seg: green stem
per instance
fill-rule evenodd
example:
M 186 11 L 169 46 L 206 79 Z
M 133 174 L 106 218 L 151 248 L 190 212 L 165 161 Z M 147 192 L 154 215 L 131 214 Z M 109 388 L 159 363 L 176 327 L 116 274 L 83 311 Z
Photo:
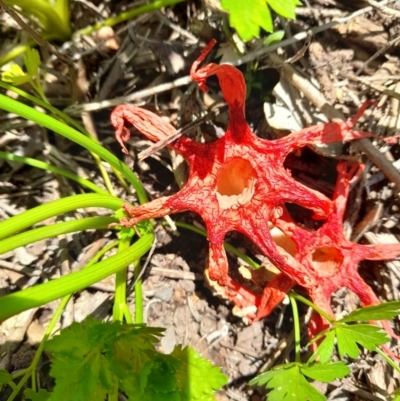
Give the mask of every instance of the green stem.
M 135 291 L 135 323 L 138 324 L 142 324 L 144 320 L 143 303 L 143 291 L 142 280 L 140 277 L 141 269 L 141 265 L 139 259 L 135 265 L 134 273 Z
M 87 188 L 96 193 L 109 195 L 107 194 L 109 193 L 90 181 L 70 172 L 52 165 L 48 163 L 35 159 L 27 157 L 18 156 L 14 154 L 6 152 L 0 151 L 0 158 L 8 160 L 26 164 L 31 166 L 37 168 L 53 172 L 60 175 L 70 179 L 76 182 L 80 185 Z
M 0 80 L 0 87 L 4 88 L 4 89 L 12 91 L 22 97 L 50 111 L 54 115 L 58 117 L 69 125 L 72 126 L 85 135 L 94 139 L 86 129 L 80 124 L 75 120 L 68 115 L 59 110 L 51 105 L 50 103 L 46 102 L 41 99 L 26 92 L 17 87 L 11 85 L 5 82 Z
M 113 309 L 113 321 L 123 322 L 124 313 L 126 302 L 126 290 L 127 272 L 127 268 L 124 268 L 116 273 L 115 284 L 115 295 Z M 119 252 L 123 251 L 129 247 L 129 240 L 120 240 L 118 251 Z
M 32 21 L 35 22 L 37 21 L 31 17 L 33 16 L 41 23 L 41 27 L 45 32 L 47 34 L 51 34 L 56 39 L 63 41 L 69 39 L 71 32 L 69 21 L 69 16 L 64 20 L 56 12 L 53 5 L 49 2 L 41 0 L 28 1 L 26 0 L 4 0 L 5 3 L 12 7 L 18 12 L 20 11 L 14 7 L 17 6 L 21 8 L 24 13 L 22 13 Z
M 45 239 L 68 233 L 83 231 L 91 229 L 107 229 L 110 224 L 119 222 L 115 217 L 90 217 L 87 218 L 59 223 L 49 225 L 20 233 L 0 241 L 0 255 L 20 247 Z
M 41 205 L 10 218 L 0 223 L 0 240 L 6 238 L 31 226 L 52 217 L 81 208 L 92 207 L 100 207 L 113 210 L 117 210 L 122 207 L 123 202 L 122 200 L 109 195 L 89 194 L 83 194 L 81 195 L 76 195 L 54 201 L 47 204 Z
M 28 48 L 33 46 L 37 43 L 36 42 L 32 40 L 31 40 L 27 42 L 27 43 L 14 46 L 13 47 L 9 49 L 9 51 L 2 52 L 4 55 L 0 57 L 0 67 L 1 67 L 9 62 L 14 59 L 25 53 Z
M 32 388 L 36 383 L 34 376 L 35 372 L 46 343 L 54 329 L 55 325 L 59 319 L 64 310 L 72 295 L 70 294 L 62 299 L 45 332 L 43 338 L 32 362 L 28 369 L 13 375 L 13 380 L 21 376 L 21 372 L 23 374 L 23 378 L 18 382 L 18 386 L 14 386 L 13 392 L 7 400 L 8 401 L 12 401 L 15 397 L 21 390 L 25 383 L 28 379 L 30 374 L 32 377 Z M 114 241 L 105 247 L 94 256 L 86 266 L 86 268 L 94 263 L 101 258 L 104 254 L 117 245 L 119 241 Z
M 125 176 L 134 187 L 137 193 L 137 196 L 140 203 L 147 203 L 147 197 L 144 189 L 139 179 L 126 165 L 110 152 L 108 151 L 94 140 L 82 134 L 76 130 L 59 121 L 52 117 L 38 111 L 4 95 L 0 94 L 0 109 L 16 114 L 26 119 L 33 121 L 42 126 L 54 131 L 89 150 L 91 152 L 96 154 Z
M 392 360 L 389 356 L 378 347 L 376 347 L 375 351 L 388 363 L 391 367 L 399 373 L 400 373 L 400 368 L 397 363 Z
M 114 248 L 117 247 L 120 241 L 121 240 L 117 240 L 112 242 L 103 248 L 98 252 L 95 255 L 86 266 L 87 267 L 95 263 L 109 251 Z
M 30 366 L 25 371 L 24 375 L 12 393 L 6 401 L 13 401 L 18 394 L 21 390 L 26 382 L 29 378 L 29 376 L 32 376 L 32 389 L 35 391 L 36 384 L 35 375 L 36 368 L 39 362 L 44 349 L 46 343 L 54 328 L 56 323 L 63 312 L 72 295 L 71 294 L 66 296 L 62 299 L 53 316 L 45 332 L 41 342 L 36 352 L 33 360 Z
M 40 97 L 42 100 L 46 102 L 47 100 L 45 95 L 40 85 L 31 77 L 30 84 L 34 90 Z
M 335 321 L 332 317 L 316 305 L 310 301 L 306 298 L 292 291 L 290 291 L 288 295 L 293 297 L 294 298 L 310 307 L 322 316 L 332 325 L 334 325 Z
M 237 249 L 233 246 L 225 242 L 224 243 L 224 247 L 225 249 L 241 259 L 252 267 L 256 269 L 260 268 L 262 266 L 261 265 L 245 254 Z M 179 222 L 174 222 L 177 227 L 179 227 L 190 230 L 194 232 L 203 236 L 207 237 L 207 232 L 204 230 L 194 226 L 190 224 Z
M 81 290 L 123 269 L 135 260 L 139 259 L 145 253 L 149 250 L 154 240 L 154 235 L 151 233 L 142 236 L 136 243 L 125 250 L 95 264 L 89 266 L 79 271 L 71 273 L 58 279 L 42 284 L 14 293 L 0 297 L 0 322 L 26 310 L 43 305 L 54 300 Z
M 294 328 L 295 352 L 295 362 L 300 363 L 301 360 L 300 355 L 301 357 L 300 351 L 301 353 L 301 342 L 300 331 L 299 316 L 298 309 L 295 297 L 291 295 L 289 295 L 290 302 L 292 307 L 293 318 Z
M 0 87 L 15 92 L 15 93 L 48 110 L 55 116 L 56 116 L 69 125 L 73 127 L 83 134 L 87 136 L 97 142 L 98 142 L 84 127 L 72 118 L 66 114 L 54 107 L 48 103 L 18 88 L 8 84 L 0 80 Z M 112 184 L 106 169 L 102 164 L 101 160 L 97 154 L 90 152 L 95 161 L 109 193 L 113 194 Z M 125 180 L 119 171 L 112 167 L 114 173 L 121 184 L 126 191 L 129 192 L 129 188 L 126 183 Z
M 121 13 L 117 16 L 109 18 L 92 26 L 89 26 L 83 29 L 77 31 L 73 36 L 75 38 L 82 35 L 88 35 L 96 31 L 105 26 L 113 26 L 117 24 L 133 18 L 140 15 L 154 11 L 159 10 L 160 8 L 176 4 L 186 0 L 160 0 L 149 4 L 144 5 L 140 7 L 126 11 Z

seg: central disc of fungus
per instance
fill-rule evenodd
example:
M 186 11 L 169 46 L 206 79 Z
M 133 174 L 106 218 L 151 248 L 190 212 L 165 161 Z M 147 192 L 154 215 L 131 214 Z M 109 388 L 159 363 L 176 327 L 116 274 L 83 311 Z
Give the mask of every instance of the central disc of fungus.
M 224 163 L 223 167 L 218 171 L 217 180 L 217 197 L 219 205 L 222 209 L 227 209 L 233 207 L 242 205 L 250 201 L 254 193 L 255 178 L 256 174 L 249 161 L 241 158 L 232 158 Z
M 314 251 L 312 255 L 312 263 L 318 272 L 319 276 L 330 276 L 334 274 L 341 266 L 343 261 L 343 257 L 341 253 L 336 249 L 332 247 L 328 246 L 321 246 Z

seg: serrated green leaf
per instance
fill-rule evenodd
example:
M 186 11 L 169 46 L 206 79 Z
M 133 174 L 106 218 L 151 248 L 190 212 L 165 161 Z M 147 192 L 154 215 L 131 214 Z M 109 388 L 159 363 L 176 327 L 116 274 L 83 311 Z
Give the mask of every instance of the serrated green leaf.
M 24 84 L 30 81 L 30 77 L 26 74 L 24 72 L 19 65 L 15 64 L 11 64 L 8 70 L 1 73 L 1 80 L 3 81 L 11 84 L 17 86 Z
M 343 323 L 346 322 L 365 321 L 388 320 L 392 319 L 400 314 L 400 301 L 392 301 L 376 305 L 360 308 L 352 312 L 349 315 L 338 321 Z
M 354 325 L 341 325 L 335 328 L 339 354 L 342 357 L 346 355 L 354 359 L 358 357 L 359 353 L 359 349 L 358 344 L 371 351 L 375 350 L 376 346 L 384 344 L 389 341 L 388 335 L 379 327 L 367 324 L 356 324 Z
M 138 373 L 145 363 L 157 355 L 154 349 L 154 343 L 159 341 L 158 337 L 164 329 L 152 328 L 141 325 L 135 325 L 121 324 L 117 322 L 111 323 L 103 323 L 90 318 L 81 323 L 74 323 L 68 328 L 61 331 L 60 335 L 56 336 L 46 344 L 46 349 L 52 353 L 52 360 L 50 374 L 56 379 L 56 384 L 50 398 L 51 401 L 82 401 L 90 399 L 103 400 L 107 394 L 114 391 L 119 382 Z
M 116 210 L 114 214 L 114 217 L 118 219 L 124 218 L 127 217 L 126 212 L 125 213 L 124 209 L 120 208 L 121 209 Z
M 274 32 L 269 35 L 264 39 L 263 44 L 267 46 L 270 46 L 281 41 L 283 38 L 285 34 L 286 33 L 282 30 L 279 30 Z
M 288 19 L 295 19 L 295 7 L 301 5 L 301 2 L 297 0 L 266 0 L 269 6 L 278 14 Z
M 146 363 L 141 372 L 140 371 L 141 385 L 141 391 L 143 392 L 148 389 L 152 389 L 156 392 L 173 392 L 177 390 L 176 370 L 179 365 L 179 361 L 169 355 L 162 355 L 160 354 L 154 359 Z
M 273 32 L 273 24 L 271 14 L 266 4 L 266 0 L 254 0 L 250 2 L 241 0 L 221 0 L 221 5 L 223 9 L 229 12 L 229 20 L 230 26 L 236 30 L 242 40 L 247 41 L 260 36 L 260 27 L 269 32 Z
M 149 221 L 143 221 L 136 224 L 136 229 L 139 233 L 139 236 L 142 236 L 152 231 L 153 230 L 152 226 L 147 222 Z
M 266 372 L 251 380 L 249 384 L 254 385 L 256 384 L 265 386 L 270 391 L 267 397 L 268 401 L 325 401 L 326 397 L 315 389 L 304 377 L 301 373 L 299 366 L 291 364 L 290 367 L 283 365 L 277 369 L 267 372 Z
M 340 361 L 341 362 L 335 362 L 323 364 L 321 363 L 315 363 L 311 365 L 304 365 L 300 367 L 300 372 L 304 375 L 314 380 L 328 383 L 333 381 L 337 379 L 340 379 L 350 374 L 351 370 L 344 362 Z
M 23 393 L 27 399 L 31 400 L 32 401 L 47 401 L 50 399 L 51 393 L 43 389 L 40 389 L 37 393 L 32 390 L 33 389 L 27 388 L 29 389 L 25 389 Z
M 113 342 L 108 341 L 106 345 L 106 350 L 113 372 L 118 376 L 120 380 L 127 375 L 131 375 L 131 373 L 139 374 L 145 363 L 155 358 L 158 354 L 154 348 L 154 343 L 159 342 L 159 338 L 164 329 L 147 327 L 142 325 L 120 325 L 121 328 L 115 341 Z
M 38 71 L 40 64 L 40 58 L 39 53 L 36 49 L 32 48 L 28 48 L 26 51 L 24 59 L 24 63 L 26 67 L 28 75 L 31 77 L 35 77 L 38 75 Z
M 11 382 L 12 380 L 12 375 L 7 371 L 3 369 L 0 369 L 0 389 L 3 384 L 7 384 Z
M 134 399 L 138 399 L 147 401 L 162 401 L 167 400 L 176 401 L 180 401 L 179 389 L 177 384 L 176 373 L 176 369 L 180 363 L 177 359 L 169 355 L 158 354 L 155 358 L 150 361 L 145 365 L 140 373 L 140 388 L 141 392 L 138 398 L 138 392 L 129 395 L 133 395 Z
M 136 234 L 135 230 L 133 227 L 129 227 L 129 228 L 124 227 L 120 229 L 119 234 L 120 239 L 125 240 L 129 239 L 135 236 Z
M 219 367 L 214 367 L 210 361 L 202 357 L 193 349 L 189 347 L 182 348 L 179 344 L 170 355 L 179 360 L 179 366 L 176 372 L 177 383 L 180 391 L 181 401 L 210 401 L 215 400 L 213 394 L 228 382 L 227 377 L 221 372 Z
M 90 399 L 104 399 L 108 391 L 112 391 L 116 382 L 116 378 L 111 370 L 107 359 L 101 352 L 101 348 L 94 348 L 91 352 L 78 358 L 70 358 L 66 355 L 53 355 L 52 364 L 50 373 L 56 380 L 56 384 L 50 398 L 53 401 L 82 401 Z
M 336 335 L 334 330 L 330 330 L 332 331 L 329 331 L 325 338 L 320 344 L 317 349 L 314 353 L 310 358 L 308 362 L 310 363 L 314 361 L 319 357 L 320 357 L 319 361 L 323 364 L 327 363 L 331 358 L 333 351 L 334 347 L 335 335 Z

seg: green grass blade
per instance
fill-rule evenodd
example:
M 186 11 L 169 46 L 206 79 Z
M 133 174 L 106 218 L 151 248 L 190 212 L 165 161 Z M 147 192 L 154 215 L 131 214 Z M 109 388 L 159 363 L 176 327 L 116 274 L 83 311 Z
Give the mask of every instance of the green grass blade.
M 128 181 L 132 184 L 136 191 L 139 202 L 143 203 L 147 202 L 147 197 L 140 181 L 134 173 L 121 161 L 115 156 L 91 138 L 87 137 L 76 130 L 59 121 L 52 117 L 38 111 L 30 107 L 4 95 L 0 94 L 0 109 L 16 114 L 24 118 L 32 121 L 57 133 L 67 138 L 96 154 L 125 176 Z
M 122 200 L 109 195 L 89 194 L 82 194 L 60 199 L 31 209 L 0 223 L 0 240 L 8 237 L 46 219 L 81 208 L 92 207 L 99 207 L 113 210 L 117 210 L 122 207 L 123 202 Z
M 118 222 L 118 220 L 113 217 L 90 217 L 86 218 L 54 224 L 47 226 L 38 228 L 18 234 L 6 239 L 0 241 L 0 255 L 19 247 L 39 241 L 47 238 L 56 237 L 56 236 L 73 232 L 83 231 L 91 229 L 107 229 L 109 224 Z
M 136 260 L 149 250 L 154 240 L 154 234 L 146 234 L 139 239 L 136 243 L 125 250 L 107 259 L 55 280 L 42 284 L 14 293 L 0 297 L 0 322 L 28 309 L 40 306 L 54 300 L 83 289 L 109 276 L 126 267 L 135 260 Z
M 28 48 L 33 46 L 37 43 L 35 41 L 31 40 L 24 44 L 16 45 L 12 46 L 7 46 L 3 47 L 0 56 L 0 67 L 1 67 L 9 62 L 25 53 Z M 44 38 L 47 39 L 49 38 Z
M 37 97 L 26 92 L 19 88 L 9 84 L 0 80 L 0 87 L 4 88 L 4 89 L 12 91 L 22 97 L 32 102 L 33 103 L 38 105 L 49 111 L 54 115 L 60 118 L 68 124 L 87 136 L 92 138 L 94 141 L 94 139 L 86 129 L 80 124 L 75 120 L 50 104 Z
M 16 11 L 20 11 L 14 6 L 18 6 L 23 11 L 23 15 L 33 22 L 40 26 L 44 31 L 45 34 L 51 34 L 56 39 L 63 41 L 68 40 L 71 34 L 71 29 L 69 21 L 69 17 L 63 21 L 60 15 L 58 15 L 54 8 L 54 5 L 50 2 L 42 0 L 35 0 L 34 2 L 25 0 L 3 0 Z
M 76 129 L 80 132 L 97 142 L 99 141 L 91 135 L 84 127 L 75 120 L 65 113 L 52 106 L 52 105 L 16 87 L 4 82 L 0 80 L 0 86 L 7 90 L 9 90 L 30 101 L 35 104 L 39 105 L 50 112 L 54 116 L 56 116 L 66 123 L 68 125 Z M 113 195 L 112 186 L 110 179 L 106 170 L 104 166 L 102 165 L 98 155 L 91 153 L 92 157 L 94 158 L 97 165 L 103 178 L 106 187 L 109 193 Z M 119 171 L 117 171 L 113 166 L 113 171 L 119 181 L 126 191 L 130 192 L 125 180 Z
M 96 193 L 108 195 L 108 192 L 90 181 L 70 172 L 57 167 L 45 162 L 35 159 L 27 157 L 18 156 L 14 154 L 0 151 L 0 158 L 12 161 L 20 162 L 40 169 L 47 170 L 65 177 L 70 179 L 76 182 L 82 186 L 87 188 Z

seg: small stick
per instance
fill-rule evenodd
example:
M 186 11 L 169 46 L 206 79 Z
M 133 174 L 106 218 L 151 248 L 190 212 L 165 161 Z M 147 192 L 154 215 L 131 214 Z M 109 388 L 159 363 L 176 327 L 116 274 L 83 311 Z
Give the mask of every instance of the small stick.
M 400 36 L 398 36 L 392 40 L 388 42 L 388 44 L 379 50 L 374 54 L 366 61 L 364 63 L 355 74 L 357 76 L 365 69 L 367 65 L 373 61 L 388 50 L 388 49 L 394 45 L 400 40 Z
M 374 0 L 364 0 L 373 7 L 379 10 L 383 13 L 399 18 L 400 18 L 400 11 L 395 10 L 391 8 L 387 7 L 382 4 L 382 2 L 380 3 Z
M 332 121 L 344 121 L 345 119 L 343 114 L 328 103 L 322 93 L 306 79 L 301 76 L 297 72 L 291 65 L 285 64 L 282 68 L 287 79 L 300 91 L 322 112 Z M 372 144 L 368 139 L 364 138 L 354 142 L 354 144 L 360 152 L 364 152 L 367 156 L 385 175 L 388 179 L 394 183 L 396 187 L 400 190 L 400 172 L 394 167 L 392 163 L 385 158 Z M 283 64 L 283 60 L 277 55 L 273 53 L 270 57 L 274 63 Z
M 146 149 L 138 154 L 138 159 L 142 160 L 148 157 L 177 139 L 183 134 L 199 126 L 205 121 L 218 115 L 223 111 L 227 109 L 227 107 L 223 106 L 212 111 L 206 115 L 190 123 L 184 127 L 179 129 L 173 134 L 166 138 L 150 146 Z
M 126 96 L 119 97 L 109 100 L 104 101 L 71 106 L 63 111 L 70 115 L 78 115 L 83 111 L 95 111 L 106 108 L 114 107 L 118 105 L 135 101 L 182 86 L 187 85 L 193 81 L 189 75 L 177 79 L 169 83 L 164 83 L 152 88 L 141 90 Z M 313 35 L 327 30 L 339 24 L 347 22 L 374 9 L 372 6 L 368 6 L 345 17 L 339 18 L 324 25 L 308 30 L 299 33 L 290 38 L 270 46 L 266 46 L 236 60 L 232 65 L 237 66 L 250 62 L 258 58 L 262 57 L 279 49 L 291 45 L 307 38 L 310 33 Z M 379 4 L 383 6 L 396 0 L 382 0 Z
M 50 53 L 55 55 L 59 60 L 66 64 L 72 69 L 74 69 L 74 65 L 72 61 L 67 57 L 61 53 L 53 46 L 49 42 L 44 39 L 19 17 L 18 13 L 16 12 L 10 7 L 1 0 L 0 1 L 0 7 L 4 9 L 4 11 L 8 13 L 18 24 L 24 30 L 41 46 L 47 49 Z

